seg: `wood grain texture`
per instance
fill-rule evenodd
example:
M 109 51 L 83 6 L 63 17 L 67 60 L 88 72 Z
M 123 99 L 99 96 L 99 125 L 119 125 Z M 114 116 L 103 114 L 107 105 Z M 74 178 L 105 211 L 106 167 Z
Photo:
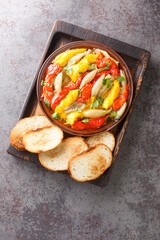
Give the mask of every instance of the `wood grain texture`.
M 99 178 L 91 183 L 101 186 L 105 186 L 107 183 L 113 167 L 117 155 L 129 120 L 135 101 L 140 89 L 142 82 L 144 73 L 147 67 L 148 62 L 150 57 L 150 52 L 125 43 L 111 38 L 77 26 L 72 24 L 57 20 L 53 27 L 44 51 L 41 60 L 40 64 L 38 68 L 34 79 L 21 112 L 19 119 L 33 115 L 37 115 L 42 114 L 37 103 L 36 90 L 36 82 L 39 71 L 43 63 L 46 59 L 53 51 L 67 43 L 74 41 L 85 40 L 89 40 L 98 42 L 106 45 L 112 48 L 122 57 L 127 64 L 130 70 L 133 80 L 134 88 L 133 99 L 132 104 L 128 113 L 124 120 L 117 126 L 111 131 L 115 134 L 116 142 L 115 148 L 113 154 L 113 162 L 110 168 Z M 18 157 L 25 160 L 39 164 L 39 162 L 37 154 L 33 154 L 26 151 L 22 152 L 18 151 L 14 147 L 10 145 L 7 151 L 10 154 Z M 63 135 L 67 138 L 68 133 Z

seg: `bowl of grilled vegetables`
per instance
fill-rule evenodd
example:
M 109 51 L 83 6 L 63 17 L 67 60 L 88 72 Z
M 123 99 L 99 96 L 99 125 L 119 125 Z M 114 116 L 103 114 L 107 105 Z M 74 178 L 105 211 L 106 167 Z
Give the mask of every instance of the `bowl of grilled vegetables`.
M 53 52 L 47 59 L 42 66 L 39 73 L 37 81 L 37 97 L 42 110 L 49 120 L 54 124 L 60 127 L 64 131 L 73 135 L 82 136 L 87 136 L 96 135 L 110 130 L 122 121 L 129 109 L 131 104 L 133 93 L 133 81 L 129 70 L 123 59 L 112 49 L 105 45 L 99 43 L 88 41 L 77 41 L 65 45 Z

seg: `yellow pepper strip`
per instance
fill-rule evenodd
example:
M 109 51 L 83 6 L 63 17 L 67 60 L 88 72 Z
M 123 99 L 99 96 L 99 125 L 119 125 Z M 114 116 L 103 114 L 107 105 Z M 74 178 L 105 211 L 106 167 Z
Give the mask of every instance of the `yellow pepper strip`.
M 116 80 L 115 80 L 113 84 L 113 86 L 110 91 L 107 97 L 104 101 L 103 106 L 103 108 L 107 109 L 111 107 L 115 99 L 119 96 L 120 90 L 120 82 Z
M 54 62 L 58 63 L 59 65 L 63 67 L 64 66 L 66 65 L 70 58 L 71 58 L 75 55 L 79 53 L 81 53 L 87 50 L 84 48 L 80 49 L 76 49 L 64 52 L 60 54 L 56 57 Z
M 65 120 L 66 119 L 66 115 L 68 115 L 64 112 L 60 114 L 60 118 L 61 120 Z
M 78 94 L 78 89 L 70 91 L 68 95 L 63 99 L 61 101 L 59 105 L 55 108 L 55 112 L 57 113 L 61 113 L 64 111 L 62 110 L 69 106 L 77 100 Z
M 79 113 L 77 112 L 73 112 L 69 114 L 68 113 L 66 120 L 67 123 L 71 125 L 73 125 L 75 121 L 79 118 L 83 116 L 83 112 Z
M 89 64 L 91 64 L 95 63 L 96 59 L 97 59 L 97 55 L 93 54 L 90 54 L 88 55 L 82 59 L 79 63 L 76 64 L 71 66 L 71 75 L 70 72 L 67 72 L 67 75 L 71 78 L 73 82 L 76 82 L 77 78 L 83 73 L 86 72 L 89 67 L 90 67 Z

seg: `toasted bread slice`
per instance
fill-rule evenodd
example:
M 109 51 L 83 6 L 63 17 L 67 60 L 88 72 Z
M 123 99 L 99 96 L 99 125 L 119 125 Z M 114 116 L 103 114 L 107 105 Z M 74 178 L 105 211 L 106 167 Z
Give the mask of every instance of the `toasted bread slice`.
M 64 139 L 60 145 L 55 149 L 47 152 L 45 153 L 40 153 L 39 156 L 40 163 L 46 168 L 53 171 L 61 171 L 66 170 L 68 169 L 68 165 L 69 159 L 73 156 L 82 152 L 88 149 L 88 146 L 83 139 L 84 138 L 78 137 L 72 137 L 70 138 Z
M 102 144 L 97 144 L 96 146 L 86 151 L 71 158 L 68 165 L 68 169 L 70 176 L 76 180 L 81 182 L 93 180 L 97 178 L 105 172 L 107 168 L 109 168 L 111 164 L 112 160 L 112 153 L 111 151 L 106 145 Z
M 46 127 L 39 129 L 35 130 L 31 130 L 24 135 L 22 139 L 22 143 L 23 143 L 25 149 L 30 152 L 35 153 L 39 153 L 48 151 L 53 149 L 57 147 L 61 142 L 63 138 L 63 131 L 59 128 L 57 126 L 51 125 L 53 126 Z
M 93 147 L 97 144 L 102 144 L 100 143 L 104 144 L 109 147 L 112 152 L 115 146 L 115 138 L 113 134 L 109 132 L 105 132 L 105 133 L 99 135 L 93 136 L 87 138 L 86 141 L 89 146 L 89 147 Z
M 25 118 L 19 121 L 15 127 L 11 132 L 10 137 L 11 144 L 17 149 L 21 151 L 25 151 L 24 146 L 22 142 L 22 138 L 27 132 L 31 130 L 35 130 L 39 128 L 47 127 L 48 126 L 52 126 L 52 123 L 44 116 L 35 116 L 31 117 Z

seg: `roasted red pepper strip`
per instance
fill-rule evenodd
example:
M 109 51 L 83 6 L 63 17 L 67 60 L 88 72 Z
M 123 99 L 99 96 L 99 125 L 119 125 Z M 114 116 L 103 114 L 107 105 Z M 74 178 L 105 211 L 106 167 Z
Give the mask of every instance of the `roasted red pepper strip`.
M 59 73 L 62 69 L 62 67 L 57 63 L 52 64 L 54 65 L 49 66 L 46 72 L 45 82 L 49 83 L 49 85 L 52 85 L 52 81 L 54 76 Z
M 105 58 L 106 62 L 110 62 L 111 63 L 110 68 L 110 69 L 114 69 L 117 68 L 118 70 L 118 66 L 112 59 L 108 58 Z
M 53 97 L 54 93 L 52 89 L 52 81 L 54 76 L 59 73 L 62 69 L 62 68 L 59 64 L 55 63 L 54 64 L 49 66 L 47 69 L 46 73 L 45 82 L 46 83 L 43 87 L 42 95 L 42 99 L 47 99 L 51 105 L 51 101 Z
M 85 123 L 81 121 L 75 121 L 73 125 L 72 126 L 73 129 L 78 130 L 93 129 L 99 128 L 100 127 L 105 124 L 105 119 L 108 114 L 105 114 L 107 115 L 101 117 L 89 119 L 89 122 L 87 123 Z
M 103 73 L 96 73 L 96 74 L 93 80 L 89 83 L 85 84 L 83 88 L 81 90 L 81 96 L 76 100 L 80 103 L 83 102 L 88 99 L 91 95 L 92 87 L 93 89 L 94 84 Z
M 99 75 L 98 79 L 102 74 L 105 74 L 106 77 L 110 72 L 109 70 L 104 70 L 99 73 L 96 74 L 100 74 Z
M 107 66 L 107 62 L 111 63 L 110 67 L 109 68 L 109 73 L 110 73 L 115 77 L 120 76 L 120 72 L 118 66 L 112 59 L 104 57 L 103 59 L 103 54 L 100 52 L 98 55 L 98 57 L 96 63 L 98 67 L 98 68 L 102 68 Z
M 118 68 L 117 64 L 111 59 L 106 57 L 103 57 L 103 54 L 100 52 L 98 55 L 98 57 L 96 61 L 96 63 L 98 67 L 98 68 L 102 68 L 106 66 L 107 66 L 107 62 L 110 62 L 111 63 L 110 68 L 114 69 L 112 68 Z
M 111 64 L 109 70 L 113 77 L 114 76 L 115 77 L 120 76 L 120 72 L 118 66 L 112 59 L 108 58 L 105 59 L 106 62 L 110 62 Z
M 113 68 L 115 69 L 110 69 L 110 72 L 115 79 L 117 76 L 120 76 L 120 72 L 118 68 Z
M 51 108 L 54 110 L 56 107 L 60 102 L 69 92 L 69 91 L 77 89 L 80 85 L 83 79 L 88 73 L 89 72 L 82 74 L 77 80 L 76 82 L 69 85 L 63 88 L 63 89 L 59 94 L 55 94 L 53 98 L 52 97 Z
M 109 70 L 104 70 L 102 71 L 98 73 L 97 72 L 93 80 L 91 80 L 95 83 L 98 79 L 100 77 L 104 74 L 105 74 L 105 76 L 109 74 Z
M 102 68 L 107 66 L 107 58 L 103 58 L 103 59 L 96 62 L 96 63 L 98 67 L 98 68 Z
M 103 63 L 104 56 L 103 58 L 103 54 L 104 53 L 100 52 L 96 55 L 98 55 L 96 62 L 96 65 L 100 68 L 102 68 L 101 64 L 102 66 L 104 62 Z M 105 64 L 105 66 L 106 66 L 106 65 Z M 104 66 L 103 65 L 103 67 L 104 67 Z
M 42 99 L 47 99 L 51 104 L 51 101 L 53 97 L 54 93 L 52 89 L 52 86 L 48 85 L 50 84 L 45 84 L 47 85 L 43 86 L 43 90 Z
M 91 92 L 93 87 L 95 83 L 99 78 L 101 76 L 105 73 L 105 75 L 108 75 L 109 71 L 105 70 L 106 71 L 101 71 L 100 73 L 96 73 L 95 77 L 94 78 L 91 82 L 86 84 L 81 90 L 81 96 L 76 100 L 80 103 L 83 102 L 88 99 L 91 95 Z
M 76 100 L 80 103 L 83 102 L 91 96 L 91 91 L 93 87 L 94 83 L 92 82 L 85 84 L 81 91 L 81 97 L 80 97 Z
M 129 84 L 125 87 L 124 91 L 119 98 L 114 101 L 112 105 L 113 110 L 116 111 L 127 101 L 128 96 Z

